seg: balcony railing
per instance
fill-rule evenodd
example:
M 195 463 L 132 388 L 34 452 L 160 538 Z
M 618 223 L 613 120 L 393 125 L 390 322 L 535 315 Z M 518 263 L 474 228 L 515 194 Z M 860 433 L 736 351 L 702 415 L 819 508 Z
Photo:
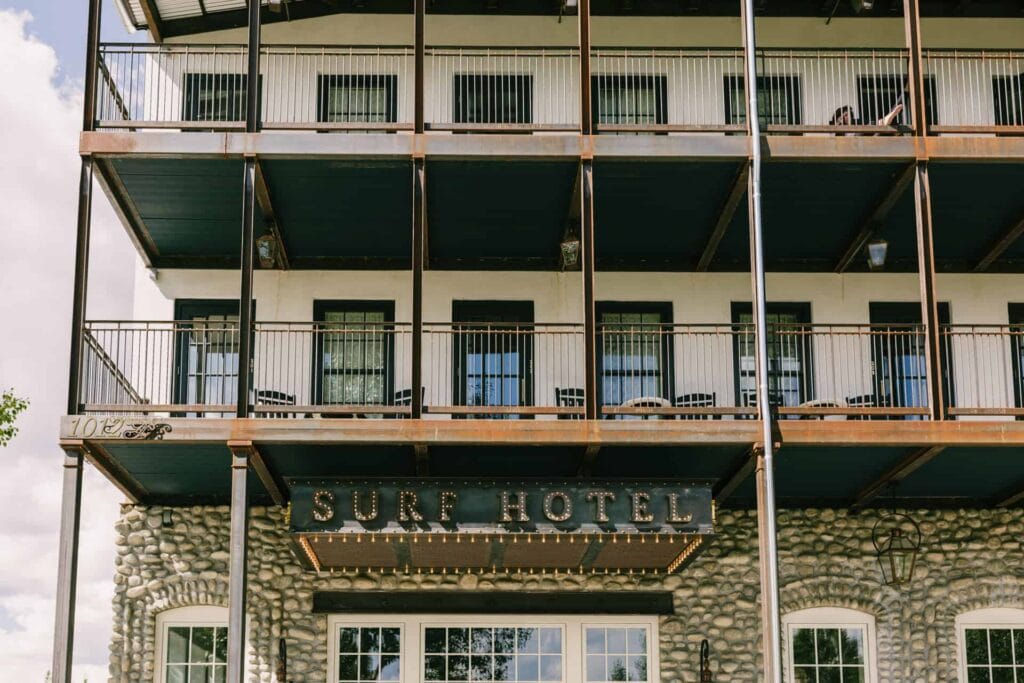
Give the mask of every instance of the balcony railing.
M 948 413 L 954 416 L 1015 416 L 1019 419 L 1024 418 L 1024 326 L 988 325 L 946 325 L 941 330 L 941 348 L 946 366 L 943 379 L 943 388 L 949 404 Z
M 576 48 L 430 47 L 425 53 L 424 114 L 430 130 L 475 132 L 578 131 L 580 124 L 579 52 Z M 267 46 L 260 48 L 260 120 L 266 129 L 333 131 L 410 131 L 414 108 L 414 53 L 410 46 Z M 742 51 L 736 49 L 598 48 L 592 50 L 591 98 L 598 132 L 743 132 L 745 128 Z M 822 134 L 906 133 L 912 129 L 907 91 L 907 51 L 899 49 L 770 49 L 758 50 L 758 66 L 762 121 L 768 132 Z M 98 128 L 231 130 L 243 127 L 246 103 L 246 47 L 237 45 L 177 45 L 103 44 L 100 51 L 96 117 Z M 925 55 L 927 116 L 931 133 L 1024 134 L 1024 51 L 928 50 Z
M 582 419 L 584 413 L 586 374 L 584 362 L 585 330 L 580 324 L 510 323 L 425 323 L 421 361 L 423 410 L 427 419 L 460 418 Z M 309 323 L 255 322 L 249 412 L 258 417 L 408 417 L 412 402 L 412 327 L 407 323 Z M 602 419 L 752 419 L 757 416 L 753 328 L 749 323 L 645 325 L 600 324 L 596 336 L 598 407 Z M 930 415 L 925 332 L 922 325 L 769 324 L 768 347 L 769 402 L 780 419 L 925 419 Z M 158 414 L 193 417 L 234 415 L 237 406 L 239 330 L 231 320 L 170 322 L 90 322 L 86 325 L 80 401 L 83 412 L 95 414 Z M 952 419 L 1024 417 L 1024 329 L 1020 326 L 945 326 L 941 329 L 943 378 L 948 412 Z

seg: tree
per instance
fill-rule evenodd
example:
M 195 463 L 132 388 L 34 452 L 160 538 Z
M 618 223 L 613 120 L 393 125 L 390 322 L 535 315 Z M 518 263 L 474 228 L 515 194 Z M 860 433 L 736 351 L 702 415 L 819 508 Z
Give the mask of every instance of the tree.
M 0 447 L 6 446 L 14 436 L 18 433 L 18 429 L 15 423 L 17 416 L 28 407 L 28 401 L 18 398 L 14 393 L 13 388 L 0 394 Z

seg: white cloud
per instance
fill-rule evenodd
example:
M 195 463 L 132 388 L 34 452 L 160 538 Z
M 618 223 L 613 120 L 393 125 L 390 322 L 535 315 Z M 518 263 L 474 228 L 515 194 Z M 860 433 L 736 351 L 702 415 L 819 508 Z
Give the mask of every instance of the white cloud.
M 30 15 L 3 9 L 0 13 L 0 165 L 0 359 L 0 389 L 12 386 L 32 404 L 19 421 L 21 432 L 1 453 L 0 500 L 5 504 L 0 529 L 0 681 L 43 682 L 51 660 L 62 454 L 57 446 L 59 416 L 65 412 L 73 266 L 79 174 L 78 137 L 82 116 L 81 93 L 76 84 L 57 83 L 58 61 L 53 49 L 30 35 Z M 74 680 L 105 681 L 110 630 L 113 565 L 113 527 L 121 496 L 91 468 L 87 473 L 83 495 Z M 124 317 L 130 312 L 134 262 L 132 249 L 101 191 L 95 190 L 94 197 L 89 317 Z

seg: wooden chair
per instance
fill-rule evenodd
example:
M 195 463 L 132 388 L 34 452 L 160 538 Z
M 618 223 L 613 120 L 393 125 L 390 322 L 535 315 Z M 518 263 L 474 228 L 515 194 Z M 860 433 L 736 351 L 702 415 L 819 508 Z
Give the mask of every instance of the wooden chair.
M 696 408 L 716 407 L 716 393 L 711 393 L 698 392 L 694 393 L 689 393 L 676 396 L 673 402 L 673 407 Z M 677 419 L 689 420 L 704 419 L 721 419 L 721 415 L 693 414 L 678 415 Z
M 555 402 L 557 407 L 583 407 L 585 404 L 585 391 L 581 388 L 563 388 L 555 387 Z M 584 417 L 580 414 L 559 414 L 557 419 L 581 419 Z

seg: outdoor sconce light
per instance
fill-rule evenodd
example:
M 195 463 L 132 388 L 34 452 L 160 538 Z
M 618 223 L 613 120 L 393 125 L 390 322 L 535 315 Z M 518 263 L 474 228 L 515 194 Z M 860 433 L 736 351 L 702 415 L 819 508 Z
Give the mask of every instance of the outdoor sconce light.
M 581 251 L 581 240 L 579 235 L 574 229 L 567 229 L 560 243 L 560 266 L 563 271 L 579 269 L 580 265 Z
M 273 234 L 268 232 L 263 235 L 256 240 L 256 249 L 261 268 L 272 268 L 276 265 L 277 259 L 278 246 L 277 241 Z
M 888 245 L 887 241 L 882 239 L 876 239 L 867 244 L 868 265 L 870 270 L 875 271 L 883 269 L 885 265 L 887 255 Z
M 284 0 L 268 0 L 268 6 L 271 11 L 276 12 L 280 12 L 284 4 Z
M 709 656 L 709 641 L 706 639 L 702 639 L 700 647 L 700 677 L 699 679 L 701 683 L 711 683 L 713 679 L 710 669 Z
M 911 517 L 894 511 L 880 518 L 872 530 L 872 538 L 885 586 L 899 586 L 908 583 L 912 580 L 917 558 L 921 548 L 921 532 L 917 523 Z
M 168 528 L 173 526 L 173 522 L 172 511 L 166 508 L 162 511 L 161 522 L 163 528 Z
M 278 647 L 278 661 L 275 676 L 277 683 L 287 683 L 287 650 L 286 641 L 283 637 L 279 638 Z
M 858 14 L 871 11 L 873 7 L 874 0 L 851 0 L 854 11 Z

